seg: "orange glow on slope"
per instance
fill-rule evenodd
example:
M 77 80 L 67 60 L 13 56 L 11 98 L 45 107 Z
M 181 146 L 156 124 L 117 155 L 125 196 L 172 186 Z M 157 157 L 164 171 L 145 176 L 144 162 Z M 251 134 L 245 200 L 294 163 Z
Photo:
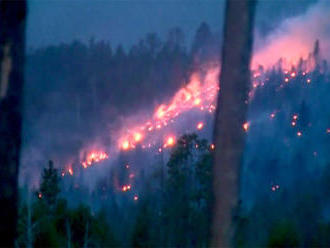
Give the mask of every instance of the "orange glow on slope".
M 108 154 L 102 151 L 93 151 L 89 153 L 84 161 L 81 162 L 82 166 L 85 168 L 92 165 L 92 164 L 97 163 L 109 158 Z
M 193 109 L 208 110 L 211 114 L 215 109 L 214 103 L 219 89 L 218 83 L 218 79 L 220 67 L 216 65 L 210 67 L 203 76 L 198 73 L 192 74 L 189 83 L 184 87 L 178 90 L 168 104 L 162 104 L 158 106 L 153 114 L 151 119 L 146 121 L 146 122 L 118 132 L 121 134 L 118 140 L 120 150 L 129 150 L 136 147 L 135 146 L 139 143 L 143 142 L 150 134 L 165 127 L 170 123 L 174 121 L 174 119 L 183 113 Z M 171 145 L 166 142 L 167 147 Z
M 161 103 L 150 116 L 144 119 L 139 118 L 139 122 L 126 121 L 123 127 L 115 132 L 116 146 L 117 150 L 126 151 L 133 149 L 139 144 L 144 149 L 154 147 L 161 152 L 163 148 L 174 145 L 176 140 L 171 141 L 165 140 L 163 146 L 157 147 L 155 141 L 150 138 L 155 137 L 155 133 L 165 128 L 170 124 L 176 121 L 176 118 L 186 112 L 193 110 L 202 111 L 210 113 L 214 112 L 216 108 L 215 104 L 219 89 L 219 85 L 218 81 L 220 68 L 220 64 L 213 64 L 201 72 L 194 72 L 184 87 L 180 88 L 168 102 Z M 295 44 L 291 42 L 285 45 L 287 47 L 283 51 L 291 50 L 291 43 L 299 53 L 288 53 L 284 52 L 278 53 L 285 44 L 281 41 L 273 47 L 269 46 L 260 51 L 256 51 L 253 58 L 252 69 L 257 68 L 256 65 L 261 63 L 265 68 L 269 68 L 275 64 L 278 59 L 274 60 L 273 54 L 276 53 L 276 58 L 284 54 L 287 58 L 283 59 L 282 67 L 285 73 L 283 80 L 288 83 L 296 77 L 300 76 L 301 72 L 293 68 L 299 59 L 301 54 L 306 55 L 302 58 L 307 58 L 308 52 L 312 47 L 312 44 L 307 46 L 299 43 Z M 264 86 L 263 75 L 263 71 L 256 70 L 252 72 L 253 78 L 251 84 L 252 88 L 259 88 Z M 82 164 L 86 168 L 94 162 L 109 158 L 104 156 L 104 158 L 96 159 L 87 158 Z M 250 126 L 249 121 L 242 125 L 243 130 L 247 132 Z M 197 130 L 202 130 L 205 124 L 201 122 L 196 125 Z M 304 68 L 303 75 L 307 77 L 309 68 Z M 294 116 L 291 125 L 296 126 L 297 120 Z M 276 112 L 270 113 L 270 118 L 275 118 Z M 311 80 L 306 78 L 308 84 Z M 214 150 L 214 144 L 210 148 Z

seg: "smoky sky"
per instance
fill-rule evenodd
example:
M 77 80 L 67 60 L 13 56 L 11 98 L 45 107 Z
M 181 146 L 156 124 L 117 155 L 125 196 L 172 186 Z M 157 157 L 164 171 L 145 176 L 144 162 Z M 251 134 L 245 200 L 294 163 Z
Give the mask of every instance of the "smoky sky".
M 126 0 L 122 1 L 104 0 L 30 0 L 27 29 L 27 42 L 28 48 L 34 48 L 70 42 L 74 40 L 80 40 L 86 42 L 93 37 L 97 40 L 104 40 L 109 41 L 115 46 L 122 43 L 126 48 L 135 43 L 147 33 L 154 32 L 158 33 L 161 38 L 166 38 L 167 33 L 170 28 L 179 27 L 183 30 L 186 36 L 186 42 L 190 43 L 197 28 L 201 22 L 207 22 L 215 32 L 220 32 L 222 27 L 223 21 L 224 0 L 205 0 L 201 1 L 193 0 Z M 256 25 L 259 32 L 266 35 L 274 29 L 283 19 L 304 13 L 316 0 L 261 0 L 258 4 Z

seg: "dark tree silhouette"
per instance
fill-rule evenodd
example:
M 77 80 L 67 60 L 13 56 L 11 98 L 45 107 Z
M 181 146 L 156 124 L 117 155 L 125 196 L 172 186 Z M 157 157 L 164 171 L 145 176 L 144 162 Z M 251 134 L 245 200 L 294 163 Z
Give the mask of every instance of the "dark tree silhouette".
M 44 200 L 49 207 L 53 207 L 56 203 L 60 190 L 59 184 L 60 180 L 57 169 L 53 167 L 53 162 L 49 160 L 49 164 L 48 168 L 44 168 L 42 175 L 42 181 L 40 186 L 40 190 L 39 195 L 40 193 L 40 198 Z
M 19 157 L 21 141 L 22 106 L 23 75 L 25 38 L 24 39 L 25 27 L 26 3 L 24 0 L 16 1 L 3 1 L 0 1 L 0 61 L 1 65 L 0 70 L 0 183 L 0 217 L 1 221 L 0 228 L 1 246 L 8 247 L 14 246 L 14 242 L 16 230 L 17 208 L 17 185 L 18 177 Z
M 212 245 L 215 247 L 231 247 L 235 231 L 235 227 L 233 219 L 237 210 L 239 202 L 240 169 L 245 140 L 245 135 L 242 126 L 246 120 L 247 108 L 248 92 L 250 81 L 250 73 L 249 68 L 252 49 L 252 30 L 256 1 L 247 1 L 227 0 L 222 57 L 222 66 L 220 78 L 221 88 L 218 99 L 214 134 L 215 146 L 216 147 L 214 165 L 214 191 L 215 201 L 213 221 Z

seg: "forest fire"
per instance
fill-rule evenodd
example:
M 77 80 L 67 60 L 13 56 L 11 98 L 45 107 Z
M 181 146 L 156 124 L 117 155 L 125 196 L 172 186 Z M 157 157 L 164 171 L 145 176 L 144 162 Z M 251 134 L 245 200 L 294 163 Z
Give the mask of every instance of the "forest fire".
M 109 158 L 108 154 L 102 151 L 93 151 L 87 155 L 86 160 L 81 162 L 82 166 L 85 168 L 92 165 L 92 164 L 97 163 Z
M 128 129 L 127 128 L 118 133 L 123 133 L 119 139 L 119 149 L 125 151 L 136 148 L 137 143 L 141 143 L 157 130 L 161 130 L 165 127 L 174 122 L 175 118 L 188 111 L 194 109 L 202 111 L 206 110 L 210 113 L 214 112 L 215 107 L 214 103 L 219 89 L 218 82 L 219 70 L 219 66 L 215 65 L 210 67 L 207 71 L 205 76 L 202 77 L 199 73 L 194 73 L 191 77 L 189 83 L 184 87 L 178 90 L 174 97 L 170 100 L 168 104 L 161 104 L 155 111 L 151 119 L 146 121 L 146 122 Z M 175 138 L 171 138 L 165 142 L 164 146 L 173 146 Z M 200 123 L 197 128 L 198 130 L 202 129 L 204 124 Z M 144 143 L 143 147 L 147 147 Z
M 152 118 L 140 124 L 134 125 L 129 128 L 122 128 L 119 132 L 119 142 L 118 151 L 128 151 L 136 148 L 138 143 L 142 149 L 149 149 L 153 147 L 157 148 L 158 153 L 162 153 L 164 149 L 174 146 L 176 142 L 175 136 L 165 134 L 170 132 L 167 128 L 177 121 L 175 120 L 184 113 L 192 110 L 210 113 L 211 114 L 214 112 L 216 99 L 219 89 L 218 83 L 219 71 L 219 65 L 209 67 L 204 77 L 196 73 L 192 75 L 188 84 L 184 87 L 178 90 L 174 97 L 170 100 L 168 104 L 162 104 L 152 113 Z M 86 158 L 81 164 L 85 168 L 109 158 L 108 154 L 102 151 L 93 151 L 88 154 Z M 309 77 L 309 71 L 298 72 L 294 69 L 291 70 L 283 70 L 283 75 L 285 75 L 285 81 L 288 82 L 292 79 L 300 76 Z M 253 75 L 254 80 L 251 89 L 255 84 L 257 88 L 265 86 L 265 83 L 259 79 L 264 78 L 264 72 L 256 71 Z M 297 113 L 291 114 L 291 126 L 296 128 L 299 117 Z M 248 132 L 250 128 L 251 123 L 248 121 L 242 124 L 242 128 L 244 132 Z M 205 123 L 201 121 L 195 125 L 196 130 L 200 131 L 205 128 Z M 269 114 L 269 119 L 274 119 L 279 110 L 275 110 Z M 160 137 L 165 137 L 162 145 L 158 147 L 156 145 Z M 129 185 L 122 186 L 122 191 L 126 191 L 130 189 Z M 296 135 L 302 137 L 302 132 L 297 130 Z M 215 145 L 211 144 L 209 149 L 214 150 Z M 66 173 L 73 175 L 72 169 Z M 329 129 L 326 129 L 326 133 L 330 133 Z M 160 133 L 164 131 L 166 133 Z
M 196 72 L 192 74 L 188 82 L 184 87 L 180 88 L 168 102 L 160 104 L 149 117 L 143 118 L 139 122 L 126 121 L 125 126 L 119 129 L 116 133 L 118 144 L 117 149 L 113 151 L 115 153 L 123 151 L 129 151 L 134 149 L 138 146 L 144 149 L 155 148 L 160 154 L 164 149 L 175 145 L 175 137 L 168 134 L 175 131 L 171 130 L 179 117 L 183 114 L 190 111 L 199 111 L 205 113 L 213 114 L 216 108 L 216 98 L 220 89 L 218 81 L 220 68 L 219 64 L 212 64 L 203 72 Z M 304 77 L 308 84 L 311 82 L 310 73 L 311 65 L 308 69 L 299 70 L 291 63 L 291 69 L 282 69 L 284 80 L 285 83 L 293 82 L 297 78 Z M 267 79 L 265 70 L 255 69 L 252 74 L 251 90 L 250 100 L 254 95 L 254 91 L 265 86 Z M 89 153 L 86 159 L 81 164 L 85 169 L 95 163 L 108 159 L 110 157 L 105 152 L 99 151 L 94 151 Z M 298 114 L 294 113 L 291 117 L 290 123 L 292 127 L 296 127 L 298 122 Z M 205 122 L 201 121 L 195 125 L 196 130 L 201 132 L 205 127 Z M 248 132 L 251 124 L 249 120 L 242 124 L 243 132 Z M 274 119 L 279 110 L 275 110 L 269 114 L 269 119 Z M 301 130 L 296 132 L 297 137 L 302 136 Z M 215 149 L 214 143 L 210 147 L 211 151 Z M 279 88 L 283 88 L 285 84 L 281 84 Z M 159 144 L 163 138 L 163 146 Z
M 328 16 L 330 4 L 322 18 L 317 20 L 324 28 L 318 33 L 316 27 L 305 25 L 305 16 L 292 19 L 298 13 L 310 13 L 309 8 L 322 0 L 311 0 L 306 2 L 259 4 L 255 13 L 252 8 L 255 4 L 233 4 L 221 13 L 217 11 L 208 15 L 194 35 L 190 28 L 186 37 L 187 23 L 170 30 L 167 35 L 156 19 L 151 28 L 146 24 L 129 26 L 132 2 L 116 11 L 116 4 L 105 5 L 97 3 L 95 10 L 101 8 L 111 17 L 110 10 L 119 14 L 101 26 L 94 22 L 95 17 L 85 18 L 88 28 L 87 33 L 95 32 L 97 39 L 77 40 L 58 44 L 58 39 L 26 41 L 37 46 L 26 54 L 27 62 L 22 99 L 26 99 L 22 114 L 22 158 L 14 161 L 21 163 L 18 184 L 19 201 L 14 202 L 19 235 L 13 243 L 18 247 L 57 246 L 142 247 L 148 244 L 158 247 L 221 246 L 215 243 L 237 243 L 247 247 L 284 246 L 311 246 L 328 247 L 330 231 L 328 191 L 330 184 L 329 154 L 330 140 L 329 104 L 326 99 L 330 92 L 329 43 L 330 38 Z M 239 206 L 245 221 L 229 235 L 216 227 L 237 225 L 230 214 Z M 162 5 L 151 8 L 164 10 L 162 17 L 182 17 L 180 7 Z M 209 26 L 206 22 L 218 17 L 223 15 L 224 36 L 212 30 L 216 25 Z M 197 8 L 189 3 L 185 14 L 205 19 Z M 132 29 L 152 30 L 134 42 Z M 111 41 L 102 38 L 104 28 L 114 34 L 132 34 L 126 37 L 115 35 Z M 227 4 L 207 3 L 205 8 L 224 7 Z M 243 32 L 230 33 L 237 24 L 236 20 L 242 21 L 239 26 Z M 228 12 L 233 7 L 245 9 L 245 13 Z M 243 43 L 230 42 L 237 35 Z M 271 18 L 274 10 L 282 15 Z M 251 16 L 254 12 L 257 16 L 255 22 Z M 245 21 L 236 16 L 246 16 Z M 47 169 L 45 159 L 50 160 Z

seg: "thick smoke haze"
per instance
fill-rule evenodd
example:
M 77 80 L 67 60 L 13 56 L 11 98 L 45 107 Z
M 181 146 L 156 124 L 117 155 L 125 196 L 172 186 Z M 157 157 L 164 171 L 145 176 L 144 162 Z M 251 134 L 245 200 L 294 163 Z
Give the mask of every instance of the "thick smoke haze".
M 20 213 L 20 245 L 25 248 L 29 232 L 29 208 L 32 208 L 32 224 L 38 227 L 32 236 L 41 247 L 56 247 L 41 242 L 50 233 L 61 247 L 74 243 L 73 247 L 156 247 L 208 247 L 209 231 L 213 202 L 212 169 L 215 146 L 212 142 L 214 115 L 219 83 L 224 0 L 101 1 L 84 0 L 52 1 L 31 0 L 27 33 L 28 45 L 25 70 L 23 137 L 20 171 L 21 208 Z M 285 242 L 293 241 L 289 247 L 328 247 L 330 243 L 330 163 L 330 109 L 329 105 L 330 77 L 328 65 L 330 58 L 330 2 L 325 0 L 266 0 L 258 2 L 251 73 L 247 120 L 242 126 L 246 139 L 241 175 L 240 207 L 238 215 L 237 247 L 285 247 L 277 244 L 277 235 L 285 234 Z M 49 213 L 43 210 L 47 202 L 49 188 L 51 193 L 60 190 L 57 201 Z M 109 245 L 102 243 L 112 232 L 119 243 Z M 53 161 L 55 170 L 47 167 L 49 159 Z M 57 172 L 59 181 L 57 189 L 54 184 Z M 53 171 L 52 183 L 46 183 L 50 177 Z M 44 219 L 50 220 L 43 227 Z
M 277 63 L 280 58 L 284 58 L 287 64 L 298 64 L 300 58 L 307 59 L 313 47 L 316 40 L 319 40 L 321 44 L 321 52 L 325 59 L 330 59 L 330 23 L 329 19 L 330 11 L 330 3 L 326 0 L 320 0 L 317 4 L 313 5 L 303 14 L 285 20 L 265 38 L 260 38 L 257 36 L 255 43 L 255 55 L 252 62 L 253 66 L 260 64 L 267 67 L 271 66 Z
M 92 88 L 92 100 L 94 107 L 89 106 L 85 111 L 92 111 L 87 115 L 91 120 L 82 120 L 78 111 L 84 103 L 78 99 L 78 95 L 68 98 L 71 103 L 67 106 L 61 100 L 66 78 L 56 79 L 64 86 L 55 91 L 51 91 L 47 98 L 48 109 L 35 114 L 39 118 L 31 120 L 33 127 L 25 131 L 27 145 L 23 148 L 23 165 L 22 174 L 30 178 L 38 178 L 40 173 L 35 173 L 42 162 L 50 158 L 61 167 L 73 163 L 77 158 L 81 161 L 89 150 L 100 149 L 110 151 L 118 142 L 118 138 L 124 130 L 128 129 L 135 123 L 139 123 L 138 119 L 146 119 L 160 103 L 168 102 L 176 90 L 185 84 L 191 75 L 191 71 L 184 71 L 184 76 L 168 78 L 164 83 L 174 83 L 172 89 L 165 94 L 160 94 L 162 101 L 156 97 L 152 105 L 142 105 L 138 108 L 134 107 L 132 112 L 139 112 L 144 114 L 133 115 L 123 114 L 117 111 L 117 104 L 97 107 L 102 100 L 97 96 L 96 89 Z M 321 45 L 321 55 L 329 59 L 329 27 L 328 16 L 330 5 L 328 1 L 323 0 L 316 3 L 312 1 L 297 2 L 293 1 L 288 2 L 287 8 L 283 7 L 283 2 L 279 3 L 260 1 L 257 22 L 255 49 L 255 54 L 253 59 L 252 68 L 256 68 L 256 64 L 269 68 L 277 63 L 280 58 L 286 59 L 289 64 L 296 64 L 301 57 L 306 59 L 312 50 L 315 41 L 319 38 Z M 203 53 L 194 56 L 203 58 L 199 66 L 211 59 L 218 59 L 214 54 L 219 54 L 220 35 L 216 31 L 214 37 L 203 45 L 208 47 Z M 262 35 L 262 27 L 266 23 L 263 10 L 269 11 L 269 6 L 281 6 L 282 13 L 281 18 L 275 20 L 277 24 L 269 25 L 271 32 Z M 31 1 L 30 27 L 36 11 L 33 6 L 37 8 L 46 8 L 46 3 Z M 42 94 L 42 88 L 47 89 L 57 88 L 51 82 L 49 86 L 43 86 L 34 93 L 32 84 L 27 86 L 34 95 Z M 87 80 L 88 87 L 95 82 L 99 75 L 92 76 L 85 72 L 85 76 L 81 80 Z M 64 8 L 78 7 L 85 4 L 92 4 L 87 1 L 78 2 L 69 2 Z M 109 117 L 101 119 L 101 124 L 92 120 L 99 118 L 98 112 L 102 112 Z M 84 122 L 85 130 L 73 131 L 76 125 L 80 125 Z M 147 80 L 156 82 L 160 80 L 157 74 L 155 78 L 152 74 Z M 72 62 L 65 61 L 63 65 L 74 66 L 76 62 L 72 56 Z M 29 76 L 28 85 L 34 77 L 34 73 L 39 74 L 32 69 Z M 214 5 L 223 4 L 222 1 L 211 1 L 207 4 Z M 56 111 L 63 111 L 63 118 L 56 117 Z M 53 73 L 44 72 L 43 81 Z M 51 2 L 50 5 L 61 6 L 62 2 Z M 122 94 L 128 94 L 125 98 L 130 99 L 129 92 L 123 89 Z M 93 7 L 97 9 L 104 2 L 99 2 Z M 120 56 L 120 49 L 116 50 L 116 57 Z M 52 48 L 48 48 L 47 53 L 52 54 Z M 125 9 L 125 3 L 121 3 L 121 9 Z M 56 78 L 56 66 L 54 66 L 54 78 Z M 70 114 L 74 122 L 68 121 Z M 110 62 L 107 70 L 112 71 Z M 31 98 L 27 98 L 28 103 L 33 102 Z M 39 58 L 42 63 L 49 63 Z M 78 43 L 77 48 L 78 54 L 80 49 Z M 180 5 L 187 5 L 184 1 Z M 44 18 L 45 26 L 48 22 Z M 135 52 L 133 47 L 130 53 Z M 292 14 L 300 14 L 292 17 Z M 116 116 L 115 120 L 110 116 Z M 32 172 L 27 168 L 33 168 Z M 197 2 L 189 7 L 193 7 Z M 54 21 L 50 19 L 50 24 Z M 258 22 L 263 25 L 258 26 Z M 166 2 L 165 4 L 174 5 Z M 47 85 L 49 82 L 44 81 Z

